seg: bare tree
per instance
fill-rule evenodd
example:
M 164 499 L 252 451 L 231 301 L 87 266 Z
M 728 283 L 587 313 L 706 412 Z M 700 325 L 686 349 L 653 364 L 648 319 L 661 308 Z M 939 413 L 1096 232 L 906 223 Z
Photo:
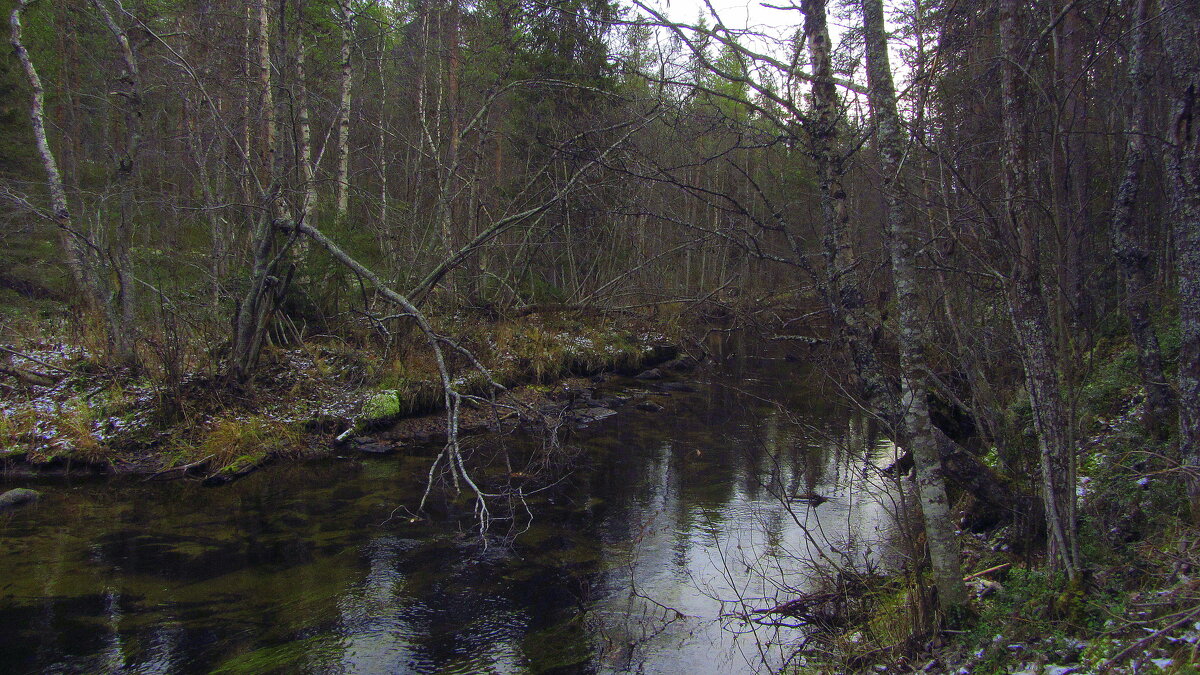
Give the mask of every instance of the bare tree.
M 925 337 L 919 293 L 918 254 L 922 244 L 921 234 L 902 198 L 905 149 L 888 52 L 882 0 L 862 0 L 870 100 L 877 129 L 876 136 L 882 167 L 894 284 L 899 312 L 898 336 L 900 345 L 901 394 L 905 435 L 915 462 L 918 492 L 932 568 L 938 589 L 938 600 L 944 610 L 954 611 L 967 603 L 966 590 L 962 580 L 959 547 L 952 521 L 928 405 L 929 389 L 924 348 Z
M 1003 180 L 1006 235 L 1015 245 L 1015 258 L 1007 284 L 1007 299 L 1014 331 L 1021 349 L 1026 385 L 1038 437 L 1042 494 L 1050 540 L 1051 558 L 1075 581 L 1082 573 L 1079 555 L 1076 526 L 1075 472 L 1076 460 L 1058 374 L 1058 364 L 1047 318 L 1049 314 L 1040 272 L 1041 236 L 1031 210 L 1024 124 L 1023 89 L 1018 27 L 1023 5 L 1015 0 L 1003 0 L 1001 5 L 1000 28 L 1002 58 L 1001 99 L 1003 122 Z

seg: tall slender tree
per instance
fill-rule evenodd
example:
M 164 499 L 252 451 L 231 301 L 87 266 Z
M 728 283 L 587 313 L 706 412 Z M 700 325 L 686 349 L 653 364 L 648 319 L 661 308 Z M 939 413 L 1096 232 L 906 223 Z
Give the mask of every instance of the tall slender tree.
M 1009 312 L 1023 362 L 1026 386 L 1038 439 L 1042 497 L 1047 521 L 1052 559 L 1075 581 L 1081 574 L 1076 524 L 1075 458 L 1059 377 L 1058 362 L 1047 318 L 1049 314 L 1041 272 L 1041 235 L 1031 208 L 1025 121 L 1023 73 L 1019 64 L 1024 61 L 1019 34 L 1024 5 L 1016 0 L 1002 0 L 1000 7 L 1001 67 L 1001 103 L 1003 123 L 1003 202 L 1007 231 L 1000 234 L 1015 243 L 1014 256 L 1006 288 Z
M 1200 8 L 1193 2 L 1165 2 L 1161 16 L 1163 35 L 1172 77 L 1172 100 L 1167 137 L 1170 144 L 1167 152 L 1181 332 L 1178 373 L 1179 439 L 1181 460 L 1188 475 L 1188 492 L 1195 521 L 1200 524 Z
M 882 0 L 863 0 L 862 5 L 870 101 L 876 129 L 876 141 L 881 161 L 887 225 L 891 238 L 889 244 L 899 317 L 898 326 L 904 434 L 914 459 L 918 491 L 931 563 L 938 590 L 938 599 L 944 610 L 955 611 L 966 603 L 966 591 L 962 578 L 959 547 L 951 517 L 941 465 L 929 411 L 928 367 L 924 353 L 925 333 L 919 294 L 918 253 L 922 245 L 921 231 L 903 200 L 905 145 L 890 64 Z

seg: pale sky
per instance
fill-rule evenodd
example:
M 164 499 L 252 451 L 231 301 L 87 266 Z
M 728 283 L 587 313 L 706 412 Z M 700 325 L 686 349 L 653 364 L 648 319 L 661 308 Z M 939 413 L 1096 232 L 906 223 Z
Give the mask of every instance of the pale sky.
M 780 48 L 802 25 L 802 15 L 798 8 L 800 0 L 708 0 L 724 25 L 733 31 L 748 29 L 768 37 L 763 39 L 745 38 L 739 41 L 753 51 L 764 52 L 784 62 L 789 57 L 788 50 Z M 710 26 L 715 23 L 704 0 L 641 0 L 648 5 L 653 7 L 675 22 L 693 24 L 701 14 L 705 15 Z M 835 49 L 849 27 L 848 21 L 858 21 L 857 14 L 844 21 L 838 15 L 837 2 L 829 1 L 828 6 L 828 26 Z M 890 45 L 891 63 L 898 87 L 902 87 L 907 78 L 908 73 L 898 53 L 900 46 L 894 39 Z M 798 9 L 783 10 L 762 6 L 768 4 L 778 6 L 794 6 Z M 885 8 L 890 8 L 893 3 L 885 0 Z M 859 80 L 866 76 L 860 73 L 854 79 Z M 887 26 L 893 28 L 890 19 Z

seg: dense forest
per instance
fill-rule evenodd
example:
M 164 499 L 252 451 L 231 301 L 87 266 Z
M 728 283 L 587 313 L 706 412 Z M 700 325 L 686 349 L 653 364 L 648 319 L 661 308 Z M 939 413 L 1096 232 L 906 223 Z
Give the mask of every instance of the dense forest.
M 503 510 L 459 451 L 458 426 L 488 406 L 536 417 L 519 386 L 621 368 L 641 371 L 682 351 L 700 357 L 705 333 L 739 331 L 823 368 L 839 393 L 902 448 L 921 516 L 921 553 L 908 578 L 928 611 L 911 635 L 964 635 L 987 614 L 964 582 L 963 532 L 1000 529 L 1047 576 L 1050 619 L 1083 631 L 1082 598 L 1116 583 L 1127 593 L 1152 576 L 1167 597 L 1129 628 L 1160 638 L 1199 619 L 1195 584 L 1200 522 L 1200 4 L 1187 0 L 804 1 L 775 8 L 788 25 L 732 27 L 707 3 L 691 21 L 642 0 L 627 5 L 601 0 L 247 0 L 4 0 L 11 53 L 0 61 L 0 378 L 0 453 L 26 475 L 62 465 L 235 476 L 269 458 L 296 457 L 315 438 L 341 442 L 411 413 L 444 411 L 448 441 L 429 472 L 430 484 L 467 490 L 480 528 Z M 1145 547 L 1166 552 L 1129 579 L 1102 573 Z M 917 638 L 840 666 L 854 669 L 928 644 Z M 1136 640 L 1106 653 L 1103 668 L 1119 666 L 1154 644 Z

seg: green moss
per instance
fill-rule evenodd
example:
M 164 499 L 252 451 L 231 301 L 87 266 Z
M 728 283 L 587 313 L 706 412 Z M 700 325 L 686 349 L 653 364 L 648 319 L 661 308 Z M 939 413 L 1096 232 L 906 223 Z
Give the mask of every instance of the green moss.
M 234 475 L 258 465 L 264 462 L 268 457 L 268 452 L 264 451 L 257 451 L 235 457 L 230 463 L 221 469 L 220 473 Z
M 387 420 L 398 416 L 401 410 L 399 394 L 398 390 L 385 390 L 377 393 L 368 398 L 362 409 L 360 420 L 364 423 L 369 423 Z

